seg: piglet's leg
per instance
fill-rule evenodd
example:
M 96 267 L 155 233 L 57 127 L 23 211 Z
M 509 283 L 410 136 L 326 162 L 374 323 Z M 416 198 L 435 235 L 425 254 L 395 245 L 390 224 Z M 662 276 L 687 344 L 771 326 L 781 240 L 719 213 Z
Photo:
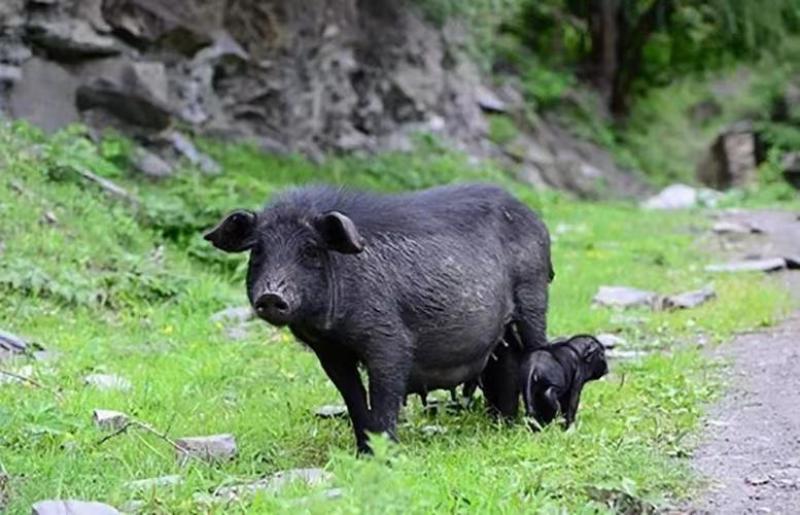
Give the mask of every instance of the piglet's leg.
M 353 428 L 359 453 L 370 453 L 366 432 L 368 425 L 368 410 L 365 390 L 357 368 L 357 360 L 354 354 L 341 347 L 332 348 L 331 346 L 316 346 L 315 351 L 326 373 L 340 392 L 347 407 Z
M 579 377 L 569 396 L 567 408 L 565 414 L 565 421 L 564 425 L 565 429 L 574 423 L 579 405 L 580 397 L 583 385 Z
M 562 411 L 561 404 L 559 401 L 558 394 L 557 390 L 553 387 L 549 387 L 544 392 L 543 396 L 552 412 L 554 416 L 558 416 Z

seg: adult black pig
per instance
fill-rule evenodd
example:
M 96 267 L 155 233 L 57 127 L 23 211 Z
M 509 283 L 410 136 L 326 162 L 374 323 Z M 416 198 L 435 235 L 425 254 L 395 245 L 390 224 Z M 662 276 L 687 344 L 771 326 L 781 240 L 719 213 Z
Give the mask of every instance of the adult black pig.
M 367 431 L 394 433 L 398 414 L 406 393 L 453 387 L 484 374 L 483 383 L 489 405 L 502 415 L 515 415 L 519 401 L 519 362 L 522 350 L 497 345 L 506 332 L 513 332 L 527 349 L 545 345 L 548 284 L 552 276 L 549 235 L 545 226 L 529 208 L 497 186 L 475 184 L 440 187 L 413 193 L 383 196 L 323 187 L 305 187 L 282 194 L 259 213 L 243 210 L 235 211 L 204 236 L 218 248 L 228 252 L 250 251 L 246 291 L 257 314 L 272 325 L 286 326 L 315 352 L 323 367 L 344 398 L 354 429 L 358 450 L 368 452 Z M 369 404 L 356 366 L 365 365 L 369 380 Z M 486 364 L 494 350 L 497 358 Z

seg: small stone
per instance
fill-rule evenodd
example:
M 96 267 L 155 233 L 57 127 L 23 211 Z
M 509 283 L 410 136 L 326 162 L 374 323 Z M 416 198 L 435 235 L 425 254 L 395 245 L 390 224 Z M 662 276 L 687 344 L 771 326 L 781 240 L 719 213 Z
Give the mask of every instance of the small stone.
M 716 297 L 717 296 L 712 286 L 707 286 L 702 289 L 665 297 L 662 301 L 662 305 L 663 309 L 688 309 L 696 307 Z
M 650 353 L 645 351 L 637 350 L 629 350 L 609 349 L 605 354 L 608 359 L 626 360 L 639 359 L 643 358 L 649 355 Z
M 125 486 L 130 489 L 135 491 L 144 490 L 151 490 L 160 487 L 164 487 L 175 486 L 183 482 L 182 476 L 178 475 L 167 475 L 154 478 L 149 478 L 127 482 Z
M 491 113 L 504 113 L 508 110 L 506 104 L 492 91 L 484 86 L 480 85 L 476 91 L 476 100 L 479 106 L 483 111 Z
M 690 208 L 696 206 L 698 202 L 698 193 L 696 189 L 684 184 L 674 184 L 666 188 L 656 195 L 642 203 L 642 207 L 646 209 L 663 210 L 673 210 Z
M 601 286 L 593 299 L 594 303 L 605 306 L 626 308 L 644 306 L 652 306 L 657 297 L 656 293 L 623 286 Z
M 251 320 L 255 318 L 255 314 L 250 306 L 240 306 L 238 307 L 230 307 L 217 312 L 210 317 L 210 321 L 214 323 L 219 323 L 236 322 L 243 323 Z
M 764 232 L 762 229 L 750 223 L 743 223 L 727 221 L 719 221 L 714 224 L 712 228 L 713 232 L 720 234 L 759 234 Z
M 623 346 L 627 345 L 626 340 L 616 335 L 607 333 L 604 333 L 596 335 L 596 339 L 602 344 L 605 349 L 613 349 L 619 346 Z
M 750 476 L 745 478 L 745 482 L 753 486 L 758 486 L 767 484 L 770 482 L 770 478 L 765 476 Z
M 6 64 L 0 64 L 0 84 L 4 84 L 15 83 L 22 79 L 22 72 L 20 67 Z
M 785 259 L 787 269 L 791 270 L 795 270 L 800 269 L 800 255 L 790 255 L 788 256 L 784 256 L 784 261 Z
M 442 426 L 438 425 L 426 425 L 421 428 L 422 433 L 426 436 L 433 436 L 438 434 L 442 434 L 446 433 L 446 428 Z
M 323 405 L 315 410 L 315 415 L 320 418 L 330 419 L 331 418 L 345 418 L 349 415 L 346 406 L 340 405 Z
M 35 503 L 32 508 L 32 515 L 118 515 L 121 513 L 115 508 L 104 503 L 75 500 L 46 500 Z
M 119 430 L 127 424 L 129 419 L 125 413 L 111 410 L 95 409 L 93 412 L 93 421 L 96 426 L 103 429 L 112 430 Z
M 319 494 L 301 497 L 292 501 L 290 504 L 293 505 L 302 505 L 311 502 L 319 500 L 331 500 L 341 498 L 344 494 L 344 490 L 340 488 L 331 488 L 333 489 L 328 489 L 321 492 Z
M 108 374 L 90 374 L 84 378 L 84 383 L 104 391 L 116 390 L 127 391 L 133 387 L 127 379 L 116 375 Z
M 177 448 L 176 450 L 178 459 L 181 463 L 185 463 L 188 459 L 193 458 L 201 459 L 210 462 L 228 460 L 233 458 L 237 452 L 237 448 L 235 437 L 230 434 L 215 435 L 199 437 L 187 437 L 176 440 Z
M 12 333 L 0 330 L 0 360 L 11 355 L 20 354 L 25 353 L 28 348 L 27 342 L 20 337 Z
M 305 483 L 309 486 L 318 486 L 328 482 L 332 479 L 333 475 L 319 468 L 301 468 L 287 470 L 278 472 L 266 478 L 254 482 L 217 489 L 212 496 L 217 500 L 233 501 L 248 495 L 252 495 L 260 491 L 270 491 L 274 492 L 283 488 L 292 482 L 301 481 Z
M 706 265 L 705 270 L 709 272 L 727 272 L 731 273 L 744 272 L 754 272 L 758 271 L 765 272 L 771 272 L 786 269 L 787 263 L 784 258 L 766 258 L 760 259 L 739 261 L 721 264 Z
M 47 224 L 50 225 L 55 225 L 58 223 L 58 219 L 54 212 L 50 211 L 45 211 L 42 217 L 42 221 Z
M 139 146 L 133 153 L 131 160 L 132 166 L 147 177 L 154 179 L 162 179 L 171 176 L 173 172 L 173 168 L 167 162 L 157 155 Z
M 60 353 L 58 351 L 44 350 L 34 351 L 33 356 L 36 361 L 44 363 L 51 363 L 55 361 L 60 357 Z

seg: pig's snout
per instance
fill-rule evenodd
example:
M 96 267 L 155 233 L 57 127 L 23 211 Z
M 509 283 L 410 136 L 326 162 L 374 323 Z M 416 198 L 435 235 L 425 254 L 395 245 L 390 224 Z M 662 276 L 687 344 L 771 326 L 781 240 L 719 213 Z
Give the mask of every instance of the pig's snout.
M 254 305 L 255 310 L 259 317 L 274 325 L 284 325 L 289 323 L 292 312 L 292 308 L 288 298 L 281 294 L 276 292 L 267 292 L 262 294 L 255 300 Z

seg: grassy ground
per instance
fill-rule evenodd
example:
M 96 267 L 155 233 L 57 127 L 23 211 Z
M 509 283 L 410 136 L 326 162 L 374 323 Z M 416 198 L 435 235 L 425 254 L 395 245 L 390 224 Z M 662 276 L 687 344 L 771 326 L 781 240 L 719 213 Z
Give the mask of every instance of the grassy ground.
M 0 128 L 0 326 L 60 354 L 55 362 L 22 361 L 0 365 L 5 371 L 31 364 L 39 388 L 26 383 L 0 383 L 0 467 L 11 479 L 0 487 L 0 499 L 8 497 L 8 513 L 28 513 L 32 502 L 53 497 L 94 499 L 120 506 L 132 498 L 146 501 L 146 513 L 376 513 L 472 512 L 477 513 L 596 513 L 656 502 L 684 494 L 693 484 L 682 460 L 704 404 L 715 392 L 713 367 L 695 350 L 694 341 L 721 341 L 736 330 L 772 323 L 786 301 L 778 289 L 754 277 L 709 277 L 701 271 L 704 258 L 692 242 L 704 222 L 687 214 L 643 213 L 631 204 L 580 204 L 554 194 L 537 193 L 491 168 L 476 168 L 424 138 L 414 156 L 391 155 L 369 161 L 337 159 L 319 169 L 298 159 L 266 158 L 247 148 L 207 145 L 226 171 L 213 179 L 186 168 L 176 179 L 157 185 L 133 181 L 124 174 L 126 144 L 110 138 L 97 150 L 74 130 L 49 139 L 23 126 Z M 575 429 L 565 433 L 555 428 L 533 436 L 521 423 L 508 428 L 491 422 L 478 408 L 461 414 L 425 415 L 414 400 L 406 411 L 398 445 L 376 444 L 376 459 L 355 459 L 348 421 L 316 419 L 311 413 L 318 405 L 341 402 L 316 361 L 287 334 L 253 322 L 242 339 L 234 341 L 208 317 L 224 307 L 244 304 L 243 259 L 212 252 L 198 234 L 233 207 L 258 207 L 273 191 L 294 183 L 322 181 L 393 191 L 458 180 L 500 181 L 543 214 L 553 234 L 556 277 L 551 293 L 550 334 L 618 330 L 633 346 L 671 349 L 640 361 L 613 364 L 611 376 L 588 387 Z M 178 464 L 165 441 L 135 430 L 98 445 L 104 433 L 90 423 L 93 408 L 122 410 L 177 437 L 228 432 L 236 436 L 241 451 L 234 461 L 220 465 Z M 710 283 L 717 287 L 718 299 L 696 310 L 679 313 L 615 313 L 591 307 L 590 299 L 600 284 L 625 284 L 669 293 Z M 299 484 L 229 506 L 198 504 L 193 495 L 223 484 L 256 479 L 282 469 L 313 466 L 328 469 L 344 495 L 331 501 L 320 497 L 318 491 Z M 75 173 L 87 168 L 117 181 L 142 199 L 137 207 L 110 198 Z M 131 392 L 101 392 L 84 385 L 82 378 L 90 372 L 116 373 L 131 380 Z M 186 479 L 177 486 L 132 493 L 126 481 L 177 473 Z M 423 425 L 441 425 L 446 432 L 427 437 Z

